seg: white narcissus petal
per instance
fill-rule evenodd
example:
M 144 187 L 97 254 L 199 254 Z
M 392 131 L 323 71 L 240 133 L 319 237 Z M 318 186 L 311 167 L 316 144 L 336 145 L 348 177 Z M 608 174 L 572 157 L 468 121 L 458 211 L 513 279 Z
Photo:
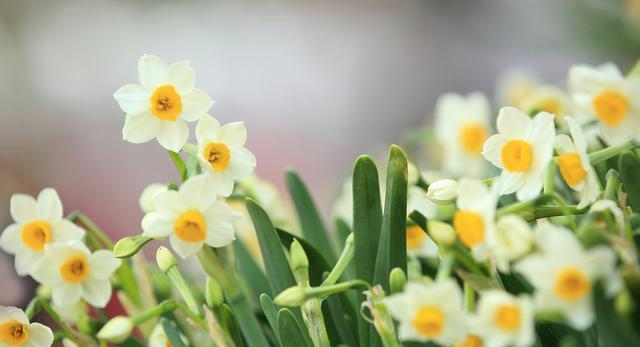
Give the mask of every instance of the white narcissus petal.
M 33 220 L 37 218 L 37 205 L 36 200 L 32 197 L 28 195 L 24 194 L 13 194 L 11 198 L 10 205 L 10 212 L 13 219 L 17 222 L 27 222 Z
M 246 128 L 244 122 L 234 122 L 223 125 L 220 130 L 219 135 L 220 140 L 229 146 L 242 146 L 246 143 L 247 133 Z
M 147 111 L 150 109 L 150 102 L 151 92 L 136 84 L 127 84 L 116 91 L 113 96 L 116 100 L 123 111 L 127 114 L 137 115 Z
M 590 327 L 593 323 L 595 319 L 594 309 L 592 302 L 592 296 L 590 295 L 584 299 L 577 302 L 572 303 L 570 310 L 565 310 L 565 314 L 567 319 L 572 326 L 579 330 L 584 330 Z
M 108 280 L 119 267 L 121 264 L 121 260 L 115 257 L 111 251 L 99 250 L 94 252 L 89 260 L 89 264 L 92 277 L 101 280 Z
M 560 154 L 570 153 L 575 151 L 574 145 L 572 141 L 568 136 L 564 134 L 559 134 L 554 141 L 554 146 L 555 148 L 558 152 Z
M 56 191 L 52 188 L 44 188 L 39 194 L 37 200 L 37 204 L 38 214 L 39 218 L 50 222 L 60 220 L 63 216 L 63 211 L 62 204 L 58 195 Z
M 166 149 L 175 152 L 179 152 L 188 140 L 189 130 L 186 123 L 180 119 L 175 120 L 177 121 L 161 121 L 156 135 L 159 143 Z
M 254 169 L 256 165 L 256 158 L 250 151 L 243 147 L 232 147 L 231 152 L 231 159 L 228 166 L 226 171 L 229 176 L 237 180 L 244 178 L 252 174 Z
M 150 212 L 145 215 L 142 220 L 141 224 L 143 231 L 143 235 L 153 238 L 161 238 L 166 237 L 173 233 L 173 221 L 169 220 L 158 212 Z
M 41 284 L 50 285 L 52 286 L 58 283 L 62 280 L 60 276 L 59 270 L 56 265 L 51 263 L 48 258 L 43 258 L 36 262 L 36 263 L 31 274 L 32 277 Z
M 205 210 L 215 202 L 217 198 L 217 192 L 218 188 L 216 184 L 209 175 L 205 174 L 199 175 L 189 179 L 181 186 L 179 192 L 184 202 L 188 208 L 194 209 Z
M 154 116 L 150 111 L 149 111 L 136 115 L 132 115 L 130 114 L 126 115 L 125 123 L 122 131 L 123 139 L 132 143 L 144 143 L 156 137 L 161 121 Z
M 52 225 L 53 231 L 52 242 L 68 241 L 75 240 L 79 240 L 83 238 L 85 234 L 84 229 L 66 219 L 60 219 L 59 221 Z
M 581 128 L 577 121 L 572 117 L 566 115 L 563 119 L 565 120 L 569 127 L 571 136 L 574 144 L 577 151 L 586 153 L 588 149 L 587 146 L 587 141 Z
M 210 175 L 215 180 L 217 188 L 217 194 L 223 197 L 227 197 L 232 194 L 235 183 L 234 179 L 224 173 L 217 173 L 215 172 Z
M 549 146 L 552 144 L 555 137 L 555 127 L 554 116 L 547 112 L 540 112 L 532 119 L 531 124 L 527 138 L 528 138 L 530 143 L 535 146 L 533 147 L 534 152 L 537 148 L 535 144 L 545 145 Z
M 630 115 L 626 115 L 622 122 L 616 126 L 609 126 L 601 122 L 600 125 L 602 134 L 604 138 L 609 145 L 616 145 L 621 143 L 633 137 L 638 130 L 638 122 L 635 118 Z
M 186 209 L 182 196 L 178 191 L 168 190 L 163 192 L 157 193 L 154 198 L 155 202 L 156 211 L 168 216 L 176 217 L 183 213 Z
M 157 56 L 144 54 L 140 59 L 138 63 L 138 79 L 143 88 L 151 92 L 153 92 L 156 88 L 169 82 L 168 68 L 165 62 Z
M 38 323 L 31 323 L 29 326 L 29 342 L 35 347 L 49 347 L 53 344 L 54 336 L 50 328 L 42 324 Z
M 195 74 L 192 67 L 188 61 L 182 61 L 171 64 L 168 69 L 168 77 L 169 83 L 171 83 L 181 95 L 185 95 L 191 93 L 193 89 L 195 82 Z
M 500 111 L 497 120 L 497 129 L 500 134 L 508 134 L 517 138 L 524 138 L 526 135 L 526 131 L 529 127 L 531 123 L 531 118 L 518 109 L 514 107 L 507 106 L 500 109 Z
M 15 254 L 19 251 L 24 249 L 21 236 L 21 232 L 22 228 L 17 222 L 6 227 L 0 236 L 0 247 L 6 252 L 11 254 Z
M 198 122 L 196 128 L 196 139 L 199 145 L 205 146 L 212 140 L 217 140 L 219 131 L 220 131 L 221 127 L 220 123 L 213 117 L 208 115 L 204 115 Z
M 215 220 L 207 220 L 207 233 L 206 242 L 209 246 L 214 247 L 223 247 L 228 245 L 235 240 L 234 228 L 231 224 L 227 223 L 216 222 Z
M 82 291 L 81 285 L 73 284 L 68 284 L 64 282 L 61 282 L 56 285 L 52 287 L 52 297 L 53 301 L 56 305 L 63 306 L 69 306 L 75 304 L 81 299 Z
M 517 190 L 516 194 L 518 201 L 523 201 L 532 200 L 538 197 L 543 187 L 544 181 L 542 176 L 531 174 L 526 177 L 522 186 Z
M 503 170 L 496 184 L 500 195 L 510 194 L 521 188 L 525 181 L 525 175 L 521 173 L 511 173 L 506 170 Z
M 504 165 L 502 164 L 502 160 L 501 153 L 503 145 L 509 140 L 509 136 L 502 134 L 497 134 L 488 138 L 485 142 L 483 146 L 483 150 L 482 155 L 495 166 L 501 169 L 504 169 Z
M 476 210 L 482 207 L 485 203 L 490 192 L 486 185 L 482 182 L 478 180 L 463 179 L 459 182 L 457 204 L 460 210 Z
M 24 276 L 32 273 L 35 267 L 38 263 L 40 259 L 43 259 L 43 253 L 27 252 L 15 255 L 15 264 L 16 273 L 20 276 Z
M 202 248 L 203 242 L 198 242 L 192 243 L 183 241 L 176 236 L 171 235 L 170 239 L 170 243 L 173 250 L 183 259 L 185 259 L 190 256 L 198 252 Z
M 577 240 L 572 232 L 565 228 L 560 226 L 549 224 L 543 224 L 535 227 L 535 240 L 538 248 L 544 252 L 554 254 L 561 254 L 576 258 L 583 256 L 584 250 L 580 242 Z
M 554 279 L 552 274 L 550 274 L 549 267 L 549 262 L 543 256 L 534 254 L 527 257 L 515 264 L 515 270 L 525 276 L 525 278 L 539 290 L 547 290 L 553 288 L 553 283 Z
M 182 97 L 182 102 L 183 106 L 182 111 L 180 117 L 186 121 L 195 121 L 206 115 L 209 110 L 214 103 L 207 93 L 200 89 L 194 88 L 191 93 Z
M 110 300 L 112 292 L 112 288 L 109 280 L 86 280 L 82 285 L 82 298 L 86 300 L 89 304 L 95 307 L 101 308 L 105 307 Z

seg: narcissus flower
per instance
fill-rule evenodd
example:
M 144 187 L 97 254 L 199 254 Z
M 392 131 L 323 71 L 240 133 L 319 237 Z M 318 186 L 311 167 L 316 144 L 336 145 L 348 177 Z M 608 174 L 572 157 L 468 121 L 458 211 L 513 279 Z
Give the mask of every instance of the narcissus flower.
M 570 325 L 577 329 L 586 329 L 594 322 L 594 313 L 592 295 L 593 287 L 598 279 L 603 279 L 608 294 L 613 294 L 620 289 L 621 281 L 616 271 L 614 253 L 608 246 L 598 246 L 585 250 L 573 233 L 563 227 L 547 224 L 537 226 L 535 233 L 538 252 L 528 256 L 514 266 L 517 272 L 522 273 L 525 277 L 535 288 L 535 298 L 536 308 L 541 311 L 556 311 L 564 314 Z
M 518 200 L 529 200 L 538 196 L 543 186 L 543 172 L 547 163 L 551 160 L 553 153 L 553 143 L 555 136 L 555 130 L 553 116 L 546 112 L 540 112 L 532 119 L 521 111 L 512 107 L 504 107 L 500 111 L 497 121 L 498 134 L 491 136 L 484 144 L 483 153 L 484 157 L 497 167 L 503 170 L 497 182 L 500 195 L 516 192 Z
M 422 228 L 414 224 L 409 224 L 406 229 L 406 240 L 407 250 L 410 255 L 426 257 L 436 257 L 438 254 L 438 247 L 436 244 Z M 436 213 L 436 205 L 427 198 L 423 189 L 415 186 L 408 187 L 407 215 L 416 210 L 429 219 L 435 217 Z
M 235 240 L 234 229 L 232 224 L 238 216 L 226 203 L 218 200 L 216 194 L 218 189 L 212 180 L 204 174 L 189 179 L 181 185 L 179 191 L 170 190 L 156 195 L 156 210 L 146 214 L 141 222 L 144 235 L 154 238 L 162 238 L 169 237 L 171 246 L 177 254 L 184 258 L 199 251 L 204 244 L 214 247 L 223 247 Z
M 30 323 L 28 318 L 22 310 L 14 307 L 10 307 L 0 306 L 0 347 L 50 347 L 53 343 L 54 337 L 50 328 L 40 323 Z
M 595 117 L 600 123 L 603 136 L 609 144 L 616 144 L 632 138 L 640 139 L 640 77 L 636 76 L 625 78 L 618 68 L 612 62 L 597 66 L 578 65 L 571 68 L 569 74 L 569 88 L 576 107 L 576 116 L 580 117 L 581 124 Z
M 505 347 L 509 346 L 522 347 L 532 346 L 534 339 L 534 315 L 533 302 L 528 296 L 524 295 L 517 297 L 503 291 L 497 290 L 489 290 L 481 294 L 476 315 L 476 323 L 473 330 L 481 337 L 486 347 Z
M 139 84 L 127 84 L 116 91 L 114 96 L 121 108 L 126 114 L 125 124 L 122 132 L 124 139 L 132 143 L 143 143 L 155 138 L 164 148 L 176 152 L 180 151 L 188 139 L 189 130 L 185 121 L 196 121 L 206 114 L 213 104 L 211 98 L 203 91 L 194 87 L 195 77 L 193 70 L 187 60 L 168 65 L 157 56 L 149 55 L 143 55 L 140 59 L 138 65 L 138 74 Z
M 0 236 L 0 247 L 7 252 L 15 255 L 15 267 L 18 275 L 23 276 L 31 273 L 35 265 L 44 255 L 45 246 L 57 242 L 63 242 L 82 239 L 85 233 L 83 229 L 63 218 L 63 207 L 57 192 L 52 188 L 45 188 L 39 194 L 37 200 L 30 196 L 23 194 L 15 194 L 11 197 L 10 208 L 11 215 L 16 223 L 9 225 Z
M 557 164 L 561 175 L 567 185 L 580 194 L 580 201 L 577 208 L 583 208 L 598 199 L 600 192 L 600 187 L 594 170 L 590 163 L 587 152 L 587 142 L 581 129 L 577 122 L 571 117 L 566 117 L 566 122 L 570 128 L 571 138 L 563 134 L 557 136 L 554 145 L 559 155 L 557 159 Z
M 499 105 L 511 106 L 521 108 L 524 102 L 535 90 L 538 85 L 540 85 L 540 81 L 537 76 L 528 71 L 520 69 L 513 69 L 504 73 L 499 79 L 497 87 L 497 97 Z
M 453 280 L 449 279 L 428 284 L 415 283 L 411 282 L 406 285 L 404 292 L 392 295 L 384 299 L 385 303 L 391 314 L 399 323 L 399 329 L 398 336 L 400 340 L 405 340 L 424 342 L 432 341 L 444 345 L 449 345 L 464 339 L 468 330 L 469 315 L 462 309 L 462 294 L 460 289 Z
M 202 118 L 198 123 L 196 129 L 196 136 L 198 144 L 198 157 L 201 168 L 211 176 L 219 187 L 219 194 L 223 196 L 228 196 L 232 193 L 235 181 L 247 177 L 252 174 L 256 164 L 256 157 L 248 150 L 244 146 L 247 136 L 246 129 L 243 122 L 234 122 L 221 126 L 219 122 L 214 118 L 207 115 Z
M 491 190 L 482 182 L 478 180 L 466 179 L 462 179 L 459 184 L 458 190 L 457 205 L 458 211 L 454 212 L 453 225 L 459 238 L 463 244 L 471 249 L 474 256 L 477 260 L 485 260 L 488 256 L 488 235 L 493 233 L 495 212 L 497 201 L 495 192 Z
M 554 115 L 556 122 L 562 124 L 563 122 L 562 117 L 569 112 L 571 108 L 571 101 L 568 95 L 561 89 L 555 86 L 549 85 L 541 85 L 534 88 L 530 94 L 522 100 L 521 109 L 528 113 L 534 115 L 540 112 L 546 112 Z
M 57 243 L 47 246 L 45 250 L 45 257 L 38 262 L 32 274 L 35 280 L 52 288 L 52 299 L 56 306 L 69 306 L 74 305 L 82 299 L 94 307 L 104 307 L 110 299 L 112 291 L 110 279 L 113 274 L 120 266 L 121 260 L 114 257 L 112 251 L 100 250 L 93 253 L 82 243 L 77 240 L 65 243 Z
M 446 173 L 459 177 L 463 176 L 480 177 L 484 173 L 486 165 L 481 155 L 483 144 L 491 133 L 490 120 L 490 107 L 487 99 L 483 94 L 475 92 L 466 97 L 452 93 L 442 95 L 437 102 L 435 114 L 436 120 L 436 132 L 443 149 L 443 168 Z
M 514 215 L 507 215 L 498 219 L 495 228 L 495 232 L 488 234 L 488 240 L 492 254 L 495 258 L 498 269 L 503 272 L 510 272 L 510 262 L 514 261 L 521 257 L 530 251 L 533 245 L 534 240 L 534 236 L 530 226 L 520 216 Z

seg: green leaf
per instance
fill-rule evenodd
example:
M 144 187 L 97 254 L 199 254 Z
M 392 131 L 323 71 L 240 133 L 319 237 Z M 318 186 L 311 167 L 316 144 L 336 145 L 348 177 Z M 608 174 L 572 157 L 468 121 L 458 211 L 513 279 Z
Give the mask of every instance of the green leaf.
M 595 286 L 594 295 L 596 318 L 595 324 L 599 334 L 599 338 L 603 346 L 614 347 L 640 346 L 640 337 L 634 331 L 632 327 L 627 324 L 615 311 L 613 302 L 606 299 L 602 285 Z
M 382 210 L 380 196 L 380 188 L 377 168 L 374 161 L 368 156 L 360 156 L 356 161 L 353 173 L 353 222 L 354 244 L 354 261 L 356 278 L 372 283 L 373 279 L 382 221 Z M 361 315 L 357 315 L 359 346 L 370 346 L 370 332 L 373 328 Z M 357 302 L 364 302 L 364 295 L 358 291 Z
M 189 178 L 197 175 L 201 172 L 200 169 L 198 160 L 197 156 L 193 155 L 189 155 L 185 163 L 185 169 Z
M 263 293 L 269 293 L 270 291 L 269 283 L 265 275 L 254 259 L 240 240 L 233 243 L 235 255 L 237 273 L 242 274 L 241 279 L 246 283 L 252 294 L 252 298 L 257 298 Z
M 233 341 L 236 347 L 242 347 L 244 346 L 240 329 L 237 322 L 234 314 L 231 308 L 226 304 L 224 304 L 217 308 L 216 309 L 216 314 L 222 326 L 227 332 Z
M 305 346 L 312 347 L 305 338 L 302 329 L 307 329 L 301 326 L 293 314 L 289 309 L 284 308 L 279 311 L 277 318 L 278 334 L 282 347 L 303 347 Z
M 271 290 L 270 294 L 275 295 L 292 286 L 296 285 L 296 283 L 278 235 L 271 221 L 266 213 L 257 203 L 250 199 L 246 199 L 246 206 L 254 225 L 258 238 L 265 267 L 266 275 L 270 285 Z
M 173 162 L 179 173 L 180 178 L 183 182 L 187 180 L 188 176 L 188 172 L 187 172 L 185 163 L 180 154 L 172 151 L 167 151 Z
M 374 276 L 374 284 L 381 284 L 386 291 L 388 291 L 388 281 L 391 269 L 397 267 L 401 269 L 406 273 L 407 269 L 406 238 L 407 196 L 408 183 L 407 182 L 407 161 L 403 152 L 398 146 L 392 145 L 389 152 L 389 160 L 387 170 L 387 175 L 384 213 L 382 223 L 380 239 L 376 260 L 376 264 Z
M 277 309 L 271 298 L 268 294 L 261 294 L 260 297 L 260 302 L 262 309 L 269 324 L 273 331 L 276 332 L 276 337 L 279 339 L 277 320 L 277 316 L 278 314 Z
M 129 258 L 138 253 L 141 248 L 148 243 L 154 239 L 147 236 L 141 235 L 137 235 L 135 236 L 125 237 L 121 239 L 114 245 L 113 252 L 115 257 L 120 258 Z
M 336 256 L 326 228 L 314 202 L 307 188 L 302 180 L 295 171 L 289 170 L 286 174 L 286 181 L 289 192 L 293 200 L 303 234 L 308 241 L 317 249 L 323 250 L 323 256 L 326 257 L 327 262 L 333 264 L 336 260 Z
M 623 184 L 623 188 L 627 194 L 629 203 L 634 211 L 640 212 L 640 180 L 638 180 L 638 174 L 640 171 L 640 160 L 632 151 L 624 151 L 619 158 L 619 171 Z
M 117 277 L 122 290 L 133 303 L 137 305 L 141 305 L 141 300 L 139 288 L 137 279 L 128 261 L 123 261 L 121 265 L 116 272 Z
M 186 347 L 181 337 L 179 332 L 175 326 L 172 322 L 168 320 L 163 318 L 161 320 L 161 324 L 166 335 L 169 341 L 175 347 Z

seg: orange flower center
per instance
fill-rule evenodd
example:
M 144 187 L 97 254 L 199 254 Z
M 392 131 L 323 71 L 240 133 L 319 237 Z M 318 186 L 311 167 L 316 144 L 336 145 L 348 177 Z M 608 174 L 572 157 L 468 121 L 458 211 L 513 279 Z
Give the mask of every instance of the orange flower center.
M 169 121 L 174 121 L 179 117 L 182 112 L 182 106 L 183 108 L 181 97 L 177 92 L 174 86 L 170 85 L 164 85 L 159 87 L 155 90 L 150 98 L 151 108 L 152 113 L 159 119 Z
M 426 236 L 425 232 L 417 225 L 408 226 L 406 230 L 406 240 L 407 248 L 413 250 L 418 249 L 422 244 Z
M 77 284 L 81 283 L 85 281 L 89 274 L 89 263 L 84 255 L 76 255 L 69 258 L 61 265 L 59 269 L 61 276 L 64 281 L 68 283 Z
M 457 211 L 454 216 L 454 227 L 461 240 L 466 246 L 471 248 L 481 242 L 484 238 L 484 220 L 480 214 L 470 211 Z
M 31 222 L 24 225 L 22 229 L 22 239 L 25 245 L 35 252 L 42 252 L 46 244 L 48 244 L 51 240 L 52 234 L 52 230 L 50 224 L 42 220 L 35 220 Z
M 531 146 L 528 142 L 521 140 L 510 140 L 504 144 L 501 151 L 501 156 L 502 162 L 506 169 L 511 172 L 523 172 L 528 171 L 531 166 L 533 152 Z
M 209 162 L 212 168 L 216 172 L 222 172 L 226 170 L 229 164 L 231 156 L 230 151 L 227 145 L 221 142 L 212 142 L 207 145 L 205 149 L 203 154 L 205 159 Z
M 426 306 L 419 308 L 412 321 L 414 328 L 421 334 L 428 337 L 435 337 L 440 336 L 444 328 L 445 318 L 443 313 L 437 306 Z
M 521 321 L 521 313 L 519 307 L 509 304 L 504 304 L 499 306 L 495 313 L 494 318 L 497 326 L 501 329 L 508 332 L 512 332 L 516 330 L 520 327 Z
M 620 124 L 628 112 L 629 104 L 626 98 L 619 93 L 611 91 L 605 91 L 596 96 L 593 101 L 593 107 L 598 118 L 607 125 L 612 126 L 616 126 Z
M 190 210 L 182 214 L 174 224 L 174 231 L 177 237 L 186 242 L 195 243 L 204 241 L 206 238 L 206 223 L 201 213 L 196 210 Z
M 463 148 L 467 153 L 477 155 L 481 153 L 483 148 L 483 145 L 488 135 L 488 131 L 484 125 L 478 122 L 469 122 L 460 129 L 459 138 Z
M 0 324 L 0 342 L 7 345 L 12 346 L 19 346 L 26 342 L 29 336 L 29 326 L 21 323 L 15 320 L 11 320 Z
M 587 174 L 583 167 L 580 157 L 576 152 L 562 154 L 558 158 L 558 164 L 561 175 L 565 181 L 569 186 L 573 187 L 581 183 L 585 178 Z

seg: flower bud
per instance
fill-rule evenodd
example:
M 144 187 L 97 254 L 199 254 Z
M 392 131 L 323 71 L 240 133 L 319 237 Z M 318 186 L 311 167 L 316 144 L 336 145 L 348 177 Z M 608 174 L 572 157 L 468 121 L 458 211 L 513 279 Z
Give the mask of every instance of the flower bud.
M 403 291 L 406 283 L 407 282 L 407 278 L 404 272 L 401 268 L 395 267 L 390 273 L 390 288 L 391 294 L 399 293 Z
M 309 267 L 309 263 L 308 258 L 302 246 L 297 239 L 294 238 L 290 246 L 291 268 L 295 271 L 299 269 L 306 269 Z
M 431 237 L 438 245 L 443 246 L 451 246 L 455 242 L 456 238 L 456 233 L 453 227 L 446 223 L 436 220 L 429 220 L 427 223 L 427 228 L 428 232 Z
M 97 336 L 99 339 L 104 340 L 108 342 L 117 344 L 125 341 L 131 334 L 135 326 L 133 322 L 130 318 L 123 316 L 117 316 L 108 321 L 98 333 Z
M 156 260 L 157 264 L 161 271 L 166 272 L 171 268 L 176 265 L 176 260 L 172 253 L 164 246 L 160 246 L 157 250 L 156 256 Z
M 455 200 L 457 196 L 458 182 L 454 180 L 450 179 L 441 179 L 434 182 L 429 185 L 426 194 L 428 199 L 437 204 L 447 204 L 451 203 Z
M 281 292 L 274 300 L 274 304 L 281 306 L 292 307 L 298 307 L 302 305 L 306 302 L 306 296 L 303 288 L 299 286 L 294 286 L 289 288 L 288 288 Z
M 223 304 L 224 300 L 223 294 L 221 289 L 218 283 L 212 277 L 208 277 L 206 281 L 205 293 L 205 297 L 207 304 L 210 308 L 214 308 L 218 307 Z

